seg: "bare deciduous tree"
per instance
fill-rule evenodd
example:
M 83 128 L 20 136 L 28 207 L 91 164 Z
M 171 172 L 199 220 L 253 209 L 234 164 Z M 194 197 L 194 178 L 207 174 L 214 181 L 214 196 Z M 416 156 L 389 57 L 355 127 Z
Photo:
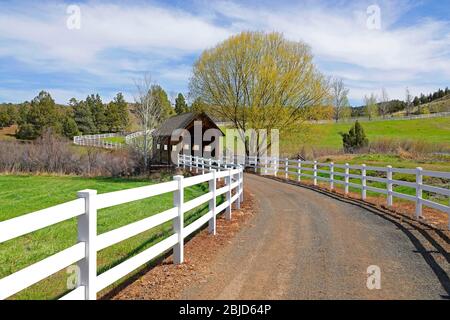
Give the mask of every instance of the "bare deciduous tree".
M 413 98 L 411 94 L 410 93 L 409 88 L 406 88 L 405 98 L 406 108 L 406 113 L 408 117 L 411 113 L 413 105 Z
M 364 99 L 365 103 L 365 113 L 367 117 L 368 117 L 370 121 L 378 115 L 377 96 L 372 93 L 369 97 L 367 96 L 366 95 Z
M 348 98 L 349 89 L 346 88 L 342 78 L 335 78 L 331 80 L 330 88 L 331 92 L 332 103 L 334 110 L 334 114 L 333 116 L 335 121 L 338 122 L 340 119 L 350 117 L 350 108 Z
M 143 157 L 145 169 L 146 171 L 148 169 L 149 161 L 152 148 L 152 131 L 161 123 L 162 110 L 159 102 L 151 92 L 152 86 L 151 77 L 147 74 L 139 81 L 134 81 L 137 89 L 137 93 L 135 97 L 135 102 L 133 110 L 138 120 L 143 137 L 134 139 L 135 147 L 139 150 Z
M 380 99 L 379 110 L 379 114 L 385 119 L 389 111 L 389 97 L 387 92 L 385 88 L 382 88 L 382 91 Z

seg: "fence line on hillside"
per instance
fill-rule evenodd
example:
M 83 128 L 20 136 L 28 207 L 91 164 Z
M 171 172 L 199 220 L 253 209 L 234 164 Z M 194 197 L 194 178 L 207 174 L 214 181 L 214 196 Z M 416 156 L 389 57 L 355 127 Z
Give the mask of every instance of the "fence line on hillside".
M 77 136 L 73 136 L 73 143 L 76 145 L 83 146 L 96 147 L 108 149 L 119 149 L 124 147 L 124 144 L 116 142 L 110 142 L 103 139 L 123 136 L 119 133 L 106 133 L 104 134 L 87 135 Z
M 395 198 L 411 201 L 415 203 L 415 214 L 416 218 L 422 217 L 423 205 L 446 213 L 449 219 L 448 226 L 450 231 L 450 185 L 450 172 L 444 172 L 425 170 L 419 167 L 414 169 L 396 168 L 390 166 L 382 167 L 368 166 L 364 164 L 358 165 L 327 163 L 320 163 L 316 161 L 308 161 L 284 158 L 251 156 L 247 157 L 235 157 L 222 158 L 231 163 L 241 163 L 248 169 L 260 174 L 277 176 L 281 173 L 285 179 L 295 178 L 298 182 L 302 182 L 302 177 L 311 179 L 314 185 L 318 186 L 318 181 L 329 183 L 329 189 L 334 190 L 336 185 L 344 186 L 344 194 L 349 194 L 349 188 L 355 188 L 360 190 L 362 200 L 367 200 L 367 191 L 385 195 L 388 207 L 392 207 Z M 424 184 L 424 177 L 448 180 L 446 187 Z M 447 200 L 448 205 L 443 204 L 424 197 L 424 192 L 444 196 Z M 394 190 L 395 186 L 407 187 L 415 190 L 415 196 Z M 401 174 L 410 177 L 409 181 L 403 177 L 395 179 L 393 174 Z M 372 186 L 370 182 L 377 182 L 385 185 L 385 188 Z
M 127 135 L 125 137 L 125 143 L 127 144 L 131 144 L 133 140 L 139 137 L 144 136 L 145 132 L 147 132 L 147 134 L 150 134 L 155 130 L 153 129 L 145 131 L 144 130 L 135 132 Z
M 102 194 L 97 194 L 96 190 L 85 190 L 78 192 L 78 199 L 49 208 L 0 222 L 0 243 L 7 241 L 72 218 L 78 218 L 78 242 L 70 247 L 12 274 L 0 279 L 0 299 L 5 299 L 73 264 L 77 263 L 80 269 L 79 284 L 76 288 L 61 298 L 63 300 L 95 300 L 97 293 L 166 251 L 173 249 L 174 263 L 182 263 L 184 259 L 184 239 L 207 223 L 210 234 L 216 234 L 216 216 L 224 210 L 227 221 L 231 219 L 233 202 L 238 209 L 243 199 L 243 168 L 238 165 L 230 165 L 203 159 L 182 157 L 178 160 L 178 165 L 192 170 L 195 165 L 197 173 L 201 170 L 202 174 L 187 178 L 175 175 L 172 181 L 136 188 Z M 97 210 L 156 196 L 169 192 L 173 193 L 173 208 L 99 235 L 97 235 Z M 175 233 L 142 252 L 128 259 L 116 266 L 98 275 L 96 258 L 97 252 L 169 221 L 172 221 Z M 185 203 L 184 201 L 184 189 L 205 182 L 209 183 L 209 192 Z M 184 226 L 184 213 L 205 203 L 209 203 L 209 211 L 189 225 Z M 216 197 L 226 194 L 226 200 L 218 206 Z M 217 188 L 217 179 L 225 179 L 225 187 Z M 204 164 L 199 168 L 200 161 Z
M 124 136 L 122 133 L 110 133 L 90 135 L 73 136 L 73 141 L 74 145 L 95 147 L 109 149 L 118 149 L 123 148 L 127 145 L 132 144 L 133 140 L 141 136 L 143 136 L 145 131 L 138 131 Z M 103 139 L 109 138 L 116 137 L 123 137 L 124 137 L 125 143 L 113 142 L 107 141 Z M 147 130 L 147 132 L 151 134 L 155 130 Z
M 445 117 L 450 116 L 450 112 L 441 112 L 439 113 L 423 114 L 419 115 L 399 116 L 383 117 L 379 116 L 370 118 L 368 117 L 355 117 L 340 119 L 339 118 L 338 123 L 351 123 L 357 120 L 361 122 L 375 121 L 406 120 L 412 120 L 423 119 L 434 118 Z M 310 123 L 318 124 L 335 123 L 335 120 L 311 120 Z

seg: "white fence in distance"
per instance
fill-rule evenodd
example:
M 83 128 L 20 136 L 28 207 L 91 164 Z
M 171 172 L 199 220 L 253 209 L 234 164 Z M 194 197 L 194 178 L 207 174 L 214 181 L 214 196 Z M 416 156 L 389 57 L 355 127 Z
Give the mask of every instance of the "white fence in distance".
M 420 119 L 439 118 L 446 117 L 450 116 L 450 112 L 442 112 L 438 113 L 434 113 L 417 115 L 392 116 L 384 117 L 378 116 L 370 118 L 368 117 L 356 117 L 340 119 L 337 121 L 340 123 L 351 123 L 357 120 L 360 122 L 379 121 L 384 121 L 407 120 L 416 120 Z M 315 121 L 313 120 L 309 122 L 312 123 L 319 124 L 332 123 L 337 122 L 334 120 L 317 120 Z
M 196 171 L 202 170 L 202 174 L 187 178 L 175 176 L 173 181 L 131 189 L 101 194 L 97 194 L 96 190 L 83 190 L 78 193 L 78 199 L 8 220 L 0 222 L 0 243 L 4 242 L 75 217 L 78 219 L 78 243 L 56 254 L 46 258 L 10 275 L 0 279 L 0 299 L 5 299 L 65 268 L 77 262 L 80 270 L 79 286 L 60 299 L 67 300 L 95 300 L 98 292 L 102 290 L 152 259 L 173 248 L 174 263 L 182 263 L 184 259 L 184 239 L 207 223 L 210 234 L 216 234 L 216 216 L 224 210 L 226 219 L 231 220 L 233 202 L 238 209 L 243 198 L 243 167 L 235 165 L 218 164 L 205 159 L 180 158 L 179 165 L 190 169 L 197 164 Z M 97 210 L 147 198 L 170 192 L 173 193 L 174 206 L 170 209 L 144 219 L 101 234 L 97 236 Z M 115 244 L 158 226 L 172 220 L 175 233 L 171 236 L 97 276 L 97 252 Z M 209 192 L 190 201 L 184 202 L 184 192 L 185 188 L 207 182 L 209 183 Z M 184 213 L 205 203 L 209 203 L 209 211 L 189 225 L 184 226 Z M 217 206 L 216 197 L 226 194 L 226 200 Z M 225 187 L 217 188 L 217 179 L 225 179 Z M 200 161 L 204 164 L 201 170 L 198 166 Z
M 119 149 L 125 146 L 124 144 L 115 142 L 108 141 L 104 139 L 122 136 L 122 134 L 118 133 L 105 133 L 107 134 L 86 135 L 78 136 L 74 136 L 73 141 L 74 145 L 84 146 L 95 147 L 109 149 Z
M 139 131 L 132 133 L 125 136 L 125 142 L 126 144 L 130 144 L 134 141 L 133 140 L 139 137 L 144 136 L 145 132 L 146 131 Z M 149 134 L 153 133 L 154 129 L 150 129 L 152 130 L 146 130 L 147 134 Z
M 144 135 L 144 131 L 137 131 L 124 136 L 123 134 L 119 133 L 110 133 L 90 135 L 75 136 L 73 139 L 73 142 L 75 145 L 84 146 L 96 147 L 108 149 L 119 149 L 125 147 L 125 145 L 131 145 L 135 139 Z M 105 139 L 114 137 L 124 137 L 126 143 L 113 142 L 105 140 Z M 155 130 L 146 130 L 149 135 Z

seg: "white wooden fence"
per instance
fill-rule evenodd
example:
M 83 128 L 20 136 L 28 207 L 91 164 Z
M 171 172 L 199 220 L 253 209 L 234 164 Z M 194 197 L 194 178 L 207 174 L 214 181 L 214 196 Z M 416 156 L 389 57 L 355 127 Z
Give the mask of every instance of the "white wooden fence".
M 303 177 L 311 179 L 316 186 L 320 180 L 329 183 L 329 187 L 332 191 L 336 185 L 340 185 L 344 187 L 344 193 L 348 195 L 350 187 L 355 188 L 360 190 L 362 199 L 366 200 L 368 191 L 380 194 L 386 195 L 387 199 L 387 205 L 392 207 L 394 198 L 398 198 L 415 202 L 415 213 L 417 218 L 422 217 L 422 209 L 424 205 L 441 211 L 445 213 L 449 216 L 449 230 L 450 228 L 450 205 L 446 205 L 424 198 L 424 192 L 427 192 L 440 195 L 450 200 L 450 172 L 441 172 L 425 170 L 419 167 L 414 169 L 394 168 L 392 166 L 380 167 L 366 166 L 365 164 L 357 165 L 326 163 L 320 163 L 316 161 L 305 161 L 301 160 L 284 158 L 285 159 L 267 157 L 261 158 L 253 157 L 244 159 L 235 157 L 233 162 L 237 163 L 241 163 L 255 172 L 266 175 L 282 175 L 287 179 L 293 179 L 300 182 Z M 424 184 L 424 177 L 429 177 L 447 180 L 446 187 Z M 403 186 L 415 189 L 415 195 L 408 194 L 394 191 L 394 186 Z M 406 179 L 394 179 L 392 175 L 396 173 L 411 177 L 408 182 Z M 368 185 L 371 182 L 378 182 L 386 185 L 385 189 Z
M 116 142 L 111 142 L 104 139 L 109 138 L 123 136 L 119 133 L 105 133 L 107 134 L 86 135 L 78 136 L 74 136 L 73 141 L 74 144 L 82 146 L 87 146 L 103 148 L 110 149 L 119 149 L 124 147 L 124 144 Z
M 182 263 L 184 259 L 184 239 L 208 222 L 209 233 L 216 234 L 216 216 L 225 210 L 226 219 L 231 220 L 233 202 L 238 209 L 243 198 L 243 167 L 236 165 L 219 164 L 205 159 L 181 157 L 178 166 L 203 171 L 201 175 L 191 177 L 175 176 L 173 181 L 98 195 L 95 190 L 85 190 L 78 192 L 78 199 L 49 208 L 0 222 L 0 243 L 4 242 L 75 217 L 78 219 L 78 243 L 60 252 L 10 275 L 0 280 L 0 299 L 4 299 L 34 284 L 71 265 L 77 263 L 80 270 L 79 286 L 60 299 L 67 300 L 95 300 L 97 293 L 157 256 L 173 248 L 174 263 Z M 173 208 L 111 231 L 97 235 L 97 210 L 147 198 L 170 192 L 173 192 Z M 158 226 L 172 220 L 175 233 L 142 252 L 97 276 L 97 252 L 103 249 Z M 209 192 L 190 201 L 184 202 L 184 192 L 185 188 L 207 182 L 209 183 Z M 184 213 L 207 202 L 209 203 L 209 211 L 189 225 L 184 226 Z M 216 198 L 221 195 L 226 195 L 226 200 L 217 207 Z M 217 179 L 225 179 L 226 186 L 217 189 Z M 198 168 L 201 161 L 202 167 Z
M 126 144 L 130 144 L 133 143 L 133 140 L 139 137 L 144 136 L 145 132 L 146 131 L 139 131 L 132 133 L 125 136 L 125 142 Z M 153 133 L 154 129 L 150 129 L 152 130 L 146 130 L 147 134 L 149 134 Z

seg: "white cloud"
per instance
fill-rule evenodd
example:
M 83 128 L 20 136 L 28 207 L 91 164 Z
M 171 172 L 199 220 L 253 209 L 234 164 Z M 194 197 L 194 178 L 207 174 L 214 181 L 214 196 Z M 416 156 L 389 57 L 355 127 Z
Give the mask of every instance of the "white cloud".
M 407 26 L 396 24 L 415 4 L 407 0 L 396 1 L 380 0 L 383 29 L 376 31 L 366 29 L 366 8 L 373 1 L 348 5 L 349 1 L 341 1 L 330 7 L 319 1 L 305 1 L 300 4 L 293 3 L 282 5 L 254 5 L 225 1 L 200 3 L 197 11 L 147 3 L 123 4 L 92 1 L 81 5 L 81 30 L 70 30 L 66 29 L 66 5 L 47 2 L 43 5 L 30 3 L 3 9 L 0 13 L 0 57 L 13 57 L 38 72 L 86 73 L 84 87 L 91 81 L 101 82 L 120 91 L 129 86 L 139 73 L 151 71 L 155 80 L 174 84 L 169 90 L 185 90 L 190 74 L 192 58 L 205 49 L 242 30 L 282 31 L 288 39 L 302 40 L 311 45 L 319 66 L 327 75 L 342 76 L 351 88 L 351 96 L 356 100 L 361 100 L 364 94 L 377 91 L 383 86 L 392 91 L 391 97 L 402 98 L 404 89 L 407 85 L 418 93 L 436 90 L 436 84 L 450 81 L 450 22 L 430 19 L 413 20 Z
M 56 5 L 48 4 L 29 7 L 27 12 L 13 12 L 5 11 L 0 14 L 0 32 L 2 40 L 9 39 L 9 45 L 0 49 L 0 54 L 13 56 L 28 63 L 40 66 L 46 64 L 50 67 L 80 68 L 89 67 L 98 62 L 98 55 L 105 51 L 118 48 L 141 54 L 147 53 L 171 56 L 197 52 L 226 38 L 230 33 L 226 30 L 211 23 L 200 17 L 175 9 L 170 10 L 151 5 L 144 6 L 108 4 L 91 2 L 80 6 L 81 10 L 81 30 L 69 30 L 66 26 L 66 5 Z

